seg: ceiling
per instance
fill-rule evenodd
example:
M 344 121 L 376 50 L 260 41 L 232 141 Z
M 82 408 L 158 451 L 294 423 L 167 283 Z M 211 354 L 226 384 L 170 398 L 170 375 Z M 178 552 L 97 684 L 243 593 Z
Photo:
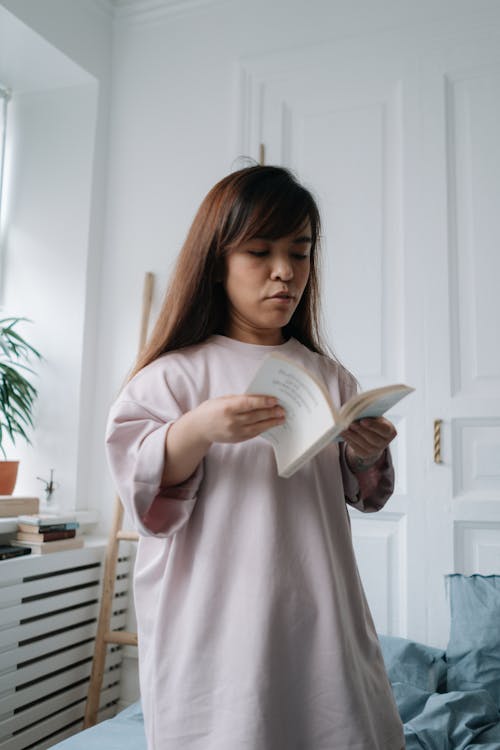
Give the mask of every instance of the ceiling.
M 115 18 L 132 17 L 152 17 L 159 16 L 169 13 L 174 13 L 221 2 L 221 0 L 97 0 L 98 3 L 112 13 Z

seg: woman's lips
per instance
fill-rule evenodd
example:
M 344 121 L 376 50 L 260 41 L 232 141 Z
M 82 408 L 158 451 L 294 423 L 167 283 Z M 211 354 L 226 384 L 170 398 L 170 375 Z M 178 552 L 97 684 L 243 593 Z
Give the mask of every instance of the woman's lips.
M 283 305 L 288 305 L 293 303 L 294 299 L 294 297 L 290 295 L 277 294 L 267 298 L 269 300 L 277 303 Z

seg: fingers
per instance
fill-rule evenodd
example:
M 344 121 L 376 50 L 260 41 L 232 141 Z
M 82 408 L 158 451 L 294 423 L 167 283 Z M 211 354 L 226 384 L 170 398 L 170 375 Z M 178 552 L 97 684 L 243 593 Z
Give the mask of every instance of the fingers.
M 392 441 L 397 434 L 395 427 L 390 421 L 382 417 L 378 418 L 374 418 L 364 419 L 358 422 L 353 422 L 345 432 L 357 436 L 361 436 L 369 441 L 382 441 L 388 443 Z
M 357 436 L 352 436 L 351 433 L 343 436 L 347 443 L 358 457 L 366 458 L 374 456 L 380 453 L 384 449 L 381 447 L 376 444 L 371 443 Z
M 392 422 L 383 417 L 373 418 L 364 419 L 359 422 L 355 422 L 353 425 L 364 430 L 368 430 L 384 439 L 388 439 L 390 441 L 396 436 L 397 432 Z
M 256 424 L 264 421 L 279 420 L 283 421 L 286 416 L 285 410 L 279 406 L 276 406 L 265 409 L 257 409 L 237 415 L 240 420 L 248 424 Z
M 228 404 L 228 409 L 232 411 L 239 424 L 246 425 L 260 424 L 262 430 L 268 427 L 262 427 L 262 423 L 272 422 L 272 426 L 281 423 L 285 420 L 286 413 L 279 403 L 277 398 L 263 395 L 247 394 L 240 397 L 230 397 Z
M 236 413 L 245 413 L 257 410 L 268 409 L 277 406 L 279 403 L 277 398 L 271 396 L 256 394 L 245 394 L 243 395 L 230 397 Z
M 247 440 L 248 439 L 254 437 L 272 428 L 283 424 L 285 420 L 284 416 L 270 419 L 262 420 L 258 422 L 248 424 L 242 427 L 241 430 Z
M 277 405 L 277 399 L 271 397 L 251 395 L 250 399 L 246 396 L 224 396 L 204 401 L 193 411 L 197 413 L 197 427 L 204 439 L 210 443 L 237 443 L 256 436 L 264 431 L 281 424 L 285 421 L 285 413 L 282 407 Z
M 277 398 L 264 395 L 245 394 L 241 396 L 233 396 L 225 397 L 225 404 L 224 411 L 230 425 L 230 433 L 233 437 L 238 436 L 243 439 L 248 439 L 254 437 L 267 430 L 283 424 L 286 418 L 285 410 L 280 406 Z
M 363 457 L 373 456 L 381 453 L 396 436 L 397 432 L 393 424 L 388 420 L 384 418 L 372 418 L 353 423 L 350 426 L 342 435 L 357 455 Z

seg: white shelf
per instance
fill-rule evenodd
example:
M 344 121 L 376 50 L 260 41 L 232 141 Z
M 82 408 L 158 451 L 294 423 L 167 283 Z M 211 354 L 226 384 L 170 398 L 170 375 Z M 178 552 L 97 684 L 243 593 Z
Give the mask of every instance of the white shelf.
M 4 535 L 16 532 L 17 528 L 17 518 L 13 517 L 0 517 L 0 535 Z

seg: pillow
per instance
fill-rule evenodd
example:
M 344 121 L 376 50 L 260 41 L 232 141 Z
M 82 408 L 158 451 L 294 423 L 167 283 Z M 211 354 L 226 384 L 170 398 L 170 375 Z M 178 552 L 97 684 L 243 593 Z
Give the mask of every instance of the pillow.
M 413 686 L 422 691 L 433 693 L 445 684 L 446 665 L 443 650 L 429 646 L 403 638 L 380 635 L 379 639 L 386 668 L 391 683 L 402 683 Z
M 500 576 L 494 575 L 485 576 L 479 575 L 466 576 L 458 574 L 447 576 L 449 588 L 451 617 L 450 637 L 446 655 L 448 666 L 447 686 L 449 691 L 460 690 L 488 690 L 497 706 L 500 706 Z

